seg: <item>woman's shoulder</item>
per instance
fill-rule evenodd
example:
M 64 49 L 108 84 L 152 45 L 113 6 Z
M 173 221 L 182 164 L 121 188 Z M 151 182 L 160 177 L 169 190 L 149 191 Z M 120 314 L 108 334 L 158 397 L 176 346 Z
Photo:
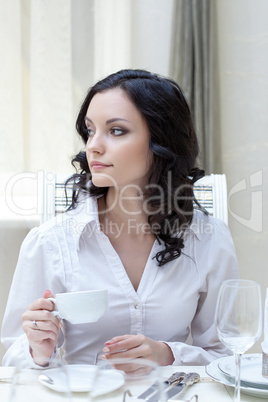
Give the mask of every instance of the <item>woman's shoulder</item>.
M 43 238 L 47 240 L 45 241 L 50 241 L 54 238 L 62 235 L 66 236 L 70 235 L 72 236 L 83 229 L 88 223 L 94 220 L 98 219 L 97 208 L 97 203 L 95 199 L 88 197 L 89 198 L 80 200 L 75 208 L 59 214 L 42 223 L 37 227 L 33 228 L 28 234 L 26 238 Z
M 223 258 L 228 259 L 230 256 L 233 262 L 236 260 L 234 243 L 228 226 L 223 220 L 207 215 L 200 211 L 195 211 L 191 226 L 191 230 L 195 237 L 197 238 L 195 250 L 196 256 L 200 259 L 205 259 L 206 261 L 210 259 L 214 260 L 219 258 Z
M 31 229 L 26 236 L 22 244 L 22 249 L 31 249 L 33 250 L 39 248 L 47 248 L 52 243 L 56 244 L 57 231 L 59 232 L 63 226 L 65 220 L 63 214 L 61 216 L 53 217 L 45 222 Z
M 214 217 L 199 210 L 194 210 L 193 218 L 190 227 L 190 231 L 200 240 L 205 239 L 203 238 L 210 239 L 217 235 L 230 236 L 230 232 L 228 227 L 226 223 L 222 220 Z

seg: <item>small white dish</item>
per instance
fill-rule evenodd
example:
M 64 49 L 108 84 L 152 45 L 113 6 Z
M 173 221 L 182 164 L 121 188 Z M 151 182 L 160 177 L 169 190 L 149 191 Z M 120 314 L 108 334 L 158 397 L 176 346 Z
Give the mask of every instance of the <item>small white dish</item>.
M 218 366 L 221 361 L 226 358 L 220 358 L 222 359 L 217 359 L 213 361 L 208 365 L 207 365 L 205 369 L 207 374 L 212 378 L 218 382 L 223 384 L 234 388 L 234 381 L 229 380 L 225 375 L 219 368 Z M 242 393 L 246 394 L 260 398 L 266 399 L 267 401 L 268 395 L 268 389 L 256 388 L 249 387 L 244 385 L 239 387 Z
M 262 354 L 248 354 L 242 355 L 241 362 L 241 370 L 240 379 L 244 384 L 254 388 L 254 387 L 259 388 L 268 388 L 268 378 L 265 378 L 262 374 Z M 226 375 L 234 379 L 235 379 L 235 363 L 233 355 L 228 357 L 224 358 L 219 362 L 219 369 Z
M 96 368 L 96 366 L 92 365 L 75 364 L 73 365 L 67 365 L 65 366 L 68 372 L 70 392 L 87 392 L 91 391 L 92 387 L 92 382 Z M 112 370 L 100 370 L 98 373 L 98 381 L 101 386 L 98 386 L 98 390 L 94 390 L 94 396 L 104 395 L 117 389 L 121 387 L 125 382 L 123 374 L 121 372 Z M 65 392 L 65 380 L 63 370 L 58 368 L 52 369 L 54 368 L 45 370 L 41 374 L 47 376 L 53 380 L 53 384 L 48 382 L 39 377 L 39 382 L 51 389 L 58 392 Z M 103 377 L 103 381 L 101 381 L 101 377 Z

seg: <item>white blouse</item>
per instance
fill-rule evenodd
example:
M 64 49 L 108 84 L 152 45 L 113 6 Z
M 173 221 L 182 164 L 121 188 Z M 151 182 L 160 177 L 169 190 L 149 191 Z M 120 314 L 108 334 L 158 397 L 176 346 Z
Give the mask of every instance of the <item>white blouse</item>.
M 174 365 L 204 365 L 217 358 L 229 353 L 217 338 L 214 322 L 214 313 L 220 286 L 223 280 L 238 277 L 238 270 L 234 247 L 228 227 L 221 221 L 196 211 L 190 228 L 185 235 L 185 246 L 180 257 L 160 267 L 153 257 L 163 246 L 156 241 L 153 246 L 145 268 L 137 291 L 135 291 L 118 255 L 112 246 L 108 238 L 100 229 L 96 199 L 88 197 L 80 203 L 76 209 L 51 220 L 30 231 L 22 245 L 7 304 L 2 327 L 2 342 L 7 349 L 2 365 L 15 365 L 18 360 L 23 361 L 26 366 L 36 367 L 29 352 L 28 340 L 22 329 L 21 318 L 23 313 L 34 300 L 41 297 L 46 289 L 50 289 L 53 294 L 64 292 L 95 289 L 107 289 L 109 301 L 108 308 L 103 316 L 95 323 L 74 325 L 65 320 L 58 346 L 62 346 L 67 364 L 76 363 L 95 364 L 100 357 L 105 342 L 115 336 L 127 334 L 143 334 L 155 340 L 162 341 L 169 345 L 174 355 Z M 185 343 L 190 333 L 192 339 L 191 344 Z

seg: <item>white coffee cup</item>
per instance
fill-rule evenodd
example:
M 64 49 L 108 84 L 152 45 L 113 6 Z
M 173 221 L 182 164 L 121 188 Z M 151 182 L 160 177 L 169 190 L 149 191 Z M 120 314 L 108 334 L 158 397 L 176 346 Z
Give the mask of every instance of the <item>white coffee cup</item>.
M 61 319 L 65 319 L 69 321 L 73 324 L 78 324 L 94 322 L 98 320 L 104 313 L 107 307 L 108 303 L 108 290 L 90 290 L 88 291 L 80 291 L 76 292 L 60 293 L 56 294 L 55 298 L 47 298 L 55 304 L 56 311 L 52 311 L 52 314 L 59 317 Z

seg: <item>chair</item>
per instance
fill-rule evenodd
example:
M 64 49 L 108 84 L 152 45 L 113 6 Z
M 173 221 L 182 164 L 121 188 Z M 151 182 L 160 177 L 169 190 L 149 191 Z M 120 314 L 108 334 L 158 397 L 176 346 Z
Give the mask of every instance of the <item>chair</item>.
M 42 176 L 39 176 L 39 179 L 42 180 L 41 186 L 43 187 L 42 196 L 40 202 L 42 206 L 42 213 L 40 223 L 43 223 L 57 215 L 57 214 L 65 212 L 68 207 L 71 203 L 72 193 L 72 183 L 65 185 L 65 183 L 71 175 L 57 174 L 53 172 L 43 172 Z
M 227 191 L 227 187 L 226 176 L 223 174 L 212 174 L 204 177 L 196 182 L 194 186 L 194 193 L 196 198 L 199 202 L 201 206 L 207 210 L 209 214 L 224 221 L 228 226 L 228 214 Z
M 207 210 L 209 214 L 224 221 L 228 225 L 227 187 L 225 174 L 212 174 L 204 177 L 195 183 L 194 189 L 194 193 L 201 206 Z M 52 172 L 44 172 L 42 178 L 43 195 L 42 198 L 42 207 L 43 213 L 41 219 L 41 223 L 42 223 L 53 217 L 57 214 L 65 211 L 71 203 L 72 191 L 72 184 L 68 184 L 66 189 L 67 195 L 67 201 L 66 203 L 65 182 L 70 176 L 57 174 Z

